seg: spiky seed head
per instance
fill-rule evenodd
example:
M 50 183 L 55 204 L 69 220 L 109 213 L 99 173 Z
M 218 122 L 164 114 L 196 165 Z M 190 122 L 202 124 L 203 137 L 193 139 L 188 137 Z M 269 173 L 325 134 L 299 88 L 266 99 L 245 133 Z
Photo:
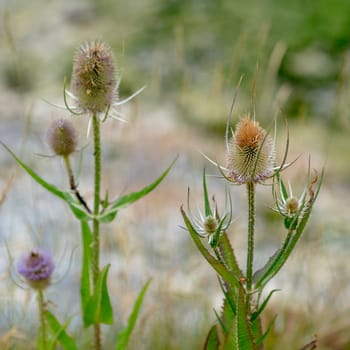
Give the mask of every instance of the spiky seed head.
M 207 234 L 211 235 L 211 234 L 215 233 L 216 230 L 218 226 L 218 222 L 217 219 L 210 215 L 208 216 L 207 216 L 204 222 L 204 230 Z
M 51 125 L 48 130 L 47 137 L 48 142 L 50 146 L 55 153 L 57 155 L 65 157 L 72 153 L 76 150 L 77 142 L 77 134 L 75 129 L 73 125 L 69 120 L 63 119 L 56 119 Z
M 287 199 L 285 205 L 285 209 L 288 214 L 288 215 L 292 215 L 296 214 L 299 208 L 299 204 L 298 200 L 294 197 L 291 197 Z
M 78 105 L 83 111 L 93 113 L 103 113 L 112 103 L 117 96 L 116 87 L 116 69 L 114 57 L 109 46 L 101 41 L 93 41 L 82 44 L 75 56 L 74 60 L 72 78 L 72 91 L 78 100 Z
M 24 277 L 28 285 L 34 289 L 41 290 L 45 289 L 50 284 L 51 280 L 51 276 L 55 267 L 52 259 L 50 254 L 46 251 L 42 249 L 36 249 L 38 250 L 33 250 L 26 254 L 22 256 L 18 262 L 17 267 L 18 273 Z
M 271 138 L 259 124 L 259 123 L 251 119 L 249 115 L 245 115 L 239 122 L 228 146 L 227 159 L 227 166 L 229 170 L 228 178 L 234 183 L 243 184 L 249 182 L 262 182 L 273 174 L 274 160 L 274 151 L 273 142 Z

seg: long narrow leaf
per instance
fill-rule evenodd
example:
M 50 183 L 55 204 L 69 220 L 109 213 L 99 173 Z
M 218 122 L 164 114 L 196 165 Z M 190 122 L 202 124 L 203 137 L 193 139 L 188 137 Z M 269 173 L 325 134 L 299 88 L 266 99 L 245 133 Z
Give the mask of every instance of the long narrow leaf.
M 257 350 L 255 345 L 253 335 L 250 326 L 249 318 L 246 312 L 246 306 L 243 287 L 241 285 L 239 292 L 237 296 L 236 307 L 236 312 L 235 325 L 236 329 L 235 333 L 236 337 L 236 342 L 235 342 L 237 350 Z
M 20 160 L 10 148 L 2 142 L 0 141 L 1 144 L 15 160 L 35 181 L 47 190 L 56 196 L 62 199 L 65 199 L 65 193 L 53 185 L 47 182 L 43 179 L 33 170 L 30 167 Z
M 119 198 L 111 204 L 109 208 L 98 218 L 102 222 L 110 222 L 114 219 L 117 214 L 118 210 L 131 204 L 145 196 L 156 188 L 162 181 L 167 175 L 170 171 L 177 159 L 177 156 L 170 165 L 163 173 L 163 174 L 152 183 L 139 191 L 130 193 Z
M 219 338 L 217 332 L 217 325 L 215 325 L 211 327 L 211 328 L 206 339 L 203 350 L 219 350 L 220 342 L 219 343 Z
M 279 289 L 275 289 L 273 290 L 272 290 L 261 305 L 256 312 L 254 312 L 251 316 L 251 322 L 254 322 L 259 316 L 265 308 L 267 304 L 274 292 L 279 291 L 280 291 Z
M 261 318 L 259 317 L 252 322 L 250 322 L 250 326 L 254 341 L 255 344 L 258 350 L 263 350 L 263 344 L 257 342 L 262 338 L 262 334 L 263 330 L 262 329 L 262 325 Z
M 46 310 L 45 315 L 46 319 L 54 335 L 54 341 L 58 341 L 65 350 L 78 350 L 73 338 L 67 334 L 65 330 L 68 325 L 69 322 L 63 325 L 61 325 L 54 315 L 50 312 Z
M 184 221 L 189 232 L 193 240 L 197 247 L 204 257 L 208 262 L 214 269 L 226 282 L 230 283 L 234 286 L 240 287 L 239 281 L 226 267 L 213 257 L 203 245 L 197 233 L 194 229 L 192 225 L 182 207 L 181 206 L 181 211 Z
M 239 266 L 231 244 L 229 240 L 226 232 L 223 232 L 220 238 L 219 244 L 218 245 L 218 249 L 223 260 L 227 268 L 234 273 L 237 279 L 239 279 L 244 275 L 239 267 Z
M 81 298 L 83 319 L 85 327 L 88 327 L 91 323 L 87 314 L 88 310 L 87 309 L 88 304 L 91 297 L 91 289 L 90 285 L 91 281 L 90 273 L 91 253 L 91 248 L 92 236 L 90 228 L 87 222 L 81 220 L 81 230 L 83 246 L 82 259 L 82 269 L 80 283 L 80 294 Z
M 274 323 L 277 316 L 276 314 L 275 317 L 273 319 L 270 323 L 263 335 L 256 341 L 257 346 L 259 346 L 263 344 L 263 342 L 270 331 Z
M 212 213 L 212 211 L 210 205 L 209 198 L 206 181 L 205 169 L 204 168 L 203 175 L 203 193 L 204 199 L 205 215 L 206 217 L 214 215 Z
M 86 322 L 85 325 L 95 324 L 100 323 L 109 324 L 113 324 L 113 314 L 112 307 L 109 296 L 107 286 L 107 277 L 110 265 L 107 265 L 100 273 L 96 284 L 94 292 L 87 305 L 85 311 Z
M 127 346 L 130 336 L 135 326 L 142 304 L 146 292 L 150 284 L 151 280 L 148 280 L 140 292 L 136 300 L 131 314 L 129 317 L 127 326 L 118 334 L 118 337 L 116 346 L 116 350 L 125 350 Z
M 20 159 L 16 155 L 10 148 L 0 141 L 0 143 L 8 152 L 15 160 L 35 181 L 49 192 L 58 197 L 64 200 L 70 207 L 74 215 L 80 220 L 87 220 L 91 218 L 91 217 L 81 205 L 81 204 L 77 202 L 75 198 L 68 192 L 59 190 L 56 186 L 46 181 L 38 174 Z

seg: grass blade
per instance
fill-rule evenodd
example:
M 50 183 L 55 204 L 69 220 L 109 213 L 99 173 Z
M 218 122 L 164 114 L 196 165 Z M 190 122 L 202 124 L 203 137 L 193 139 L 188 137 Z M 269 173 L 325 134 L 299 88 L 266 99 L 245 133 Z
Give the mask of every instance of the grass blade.
M 125 350 L 127 346 L 130 336 L 135 326 L 145 294 L 150 284 L 151 280 L 148 280 L 140 292 L 135 302 L 132 312 L 129 317 L 127 326 L 118 334 L 118 338 L 116 346 L 116 350 Z

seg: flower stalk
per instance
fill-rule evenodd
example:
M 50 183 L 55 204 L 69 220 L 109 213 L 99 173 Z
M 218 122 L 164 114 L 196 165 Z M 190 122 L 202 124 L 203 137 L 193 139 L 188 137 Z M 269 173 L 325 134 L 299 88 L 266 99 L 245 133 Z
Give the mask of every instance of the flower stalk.
M 255 216 L 256 212 L 255 203 L 255 184 L 252 182 L 247 182 L 248 204 L 248 241 L 247 258 L 246 277 L 247 289 L 249 293 L 252 288 L 252 280 L 254 260 L 254 243 L 255 221 Z
M 101 150 L 100 129 L 100 125 L 99 120 L 95 113 L 92 117 L 93 128 L 94 150 L 94 203 L 93 212 L 94 216 L 93 223 L 92 260 L 92 266 L 93 286 L 95 290 L 99 274 L 99 251 L 100 247 L 99 236 L 99 221 L 97 217 L 99 213 L 100 203 L 101 175 Z M 95 350 L 101 349 L 101 343 L 100 326 L 99 322 L 94 324 L 95 346 Z
M 38 337 L 40 345 L 41 350 L 46 350 L 48 349 L 47 344 L 47 334 L 46 327 L 45 314 L 46 310 L 43 291 L 44 290 L 40 289 L 38 291 L 37 300 L 38 298 L 39 316 L 40 322 L 39 326 Z

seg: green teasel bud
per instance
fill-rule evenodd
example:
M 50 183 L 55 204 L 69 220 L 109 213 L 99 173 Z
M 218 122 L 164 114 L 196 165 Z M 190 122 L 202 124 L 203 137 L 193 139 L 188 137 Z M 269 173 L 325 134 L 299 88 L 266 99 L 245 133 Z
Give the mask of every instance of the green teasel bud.
M 50 146 L 55 153 L 55 154 L 60 156 L 67 157 L 76 150 L 77 142 L 77 134 L 75 129 L 73 125 L 70 121 L 63 119 L 56 119 L 51 125 L 48 130 L 47 137 L 48 142 Z
M 75 56 L 74 60 L 72 78 L 72 91 L 77 99 L 79 107 L 85 112 L 96 113 L 101 113 L 105 112 L 117 97 L 116 86 L 117 85 L 115 60 L 110 47 L 101 41 L 86 42 L 79 48 Z
M 210 215 L 206 217 L 203 224 L 204 231 L 209 235 L 214 234 L 218 226 L 218 220 L 214 217 Z

